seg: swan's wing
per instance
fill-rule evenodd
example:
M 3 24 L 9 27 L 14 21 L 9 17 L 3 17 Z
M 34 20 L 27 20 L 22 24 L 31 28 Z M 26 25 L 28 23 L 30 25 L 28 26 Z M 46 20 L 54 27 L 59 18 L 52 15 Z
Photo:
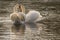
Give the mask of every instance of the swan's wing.
M 25 21 L 28 22 L 35 22 L 35 20 L 36 20 L 40 17 L 43 17 L 41 16 L 40 16 L 40 12 L 32 10 L 33 11 L 29 11 L 26 15 Z

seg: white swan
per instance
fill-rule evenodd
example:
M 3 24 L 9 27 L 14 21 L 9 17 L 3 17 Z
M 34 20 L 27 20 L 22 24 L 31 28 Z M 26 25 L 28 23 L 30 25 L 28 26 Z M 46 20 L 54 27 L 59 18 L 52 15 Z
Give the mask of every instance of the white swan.
M 34 10 L 30 10 L 27 14 L 23 14 L 25 13 L 25 9 L 23 5 L 19 5 L 17 4 L 14 8 L 14 12 L 11 14 L 10 15 L 11 20 L 15 23 L 19 23 L 18 24 L 22 22 L 23 21 L 25 21 L 26 23 L 29 22 L 27 23 L 31 22 L 35 22 L 39 20 L 37 19 L 39 19 L 43 16 L 41 16 L 39 11 Z M 16 11 L 17 10 L 19 11 Z

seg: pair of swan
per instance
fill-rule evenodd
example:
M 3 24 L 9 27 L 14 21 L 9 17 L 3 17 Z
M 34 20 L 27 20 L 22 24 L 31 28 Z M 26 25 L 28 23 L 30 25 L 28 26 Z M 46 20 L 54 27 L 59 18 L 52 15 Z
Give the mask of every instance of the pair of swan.
M 13 22 L 18 24 L 24 22 L 28 22 L 26 23 L 33 22 L 37 22 L 38 19 L 42 17 L 40 14 L 40 12 L 35 10 L 30 10 L 26 15 L 25 12 L 25 7 L 22 5 L 17 4 L 14 8 L 14 11 L 11 15 L 10 13 L 10 17 Z M 18 10 L 18 11 L 17 12 L 17 10 Z

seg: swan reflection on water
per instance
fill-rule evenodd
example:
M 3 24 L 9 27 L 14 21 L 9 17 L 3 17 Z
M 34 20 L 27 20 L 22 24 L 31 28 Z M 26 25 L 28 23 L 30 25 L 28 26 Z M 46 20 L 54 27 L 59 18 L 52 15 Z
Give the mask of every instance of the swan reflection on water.
M 13 25 L 12 28 L 11 28 L 13 33 L 18 34 L 24 34 L 25 30 L 25 25 Z
M 37 23 L 29 23 L 27 24 L 26 25 L 26 26 L 33 30 L 33 29 L 37 29 L 38 27 L 37 28 Z
M 15 25 L 12 26 L 12 32 L 16 34 L 18 33 L 19 34 L 24 34 L 26 29 L 26 28 L 30 28 L 30 30 L 35 31 L 33 30 L 38 30 L 38 27 L 36 23 L 31 23 L 27 24 Z

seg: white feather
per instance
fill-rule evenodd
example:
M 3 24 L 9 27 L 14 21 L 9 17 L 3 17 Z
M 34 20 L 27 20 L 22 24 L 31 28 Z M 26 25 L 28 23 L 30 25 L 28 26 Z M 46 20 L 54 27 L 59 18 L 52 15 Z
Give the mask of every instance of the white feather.
M 26 15 L 25 20 L 25 22 L 36 22 L 37 19 L 42 17 L 40 14 L 40 12 L 33 10 L 29 11 Z

